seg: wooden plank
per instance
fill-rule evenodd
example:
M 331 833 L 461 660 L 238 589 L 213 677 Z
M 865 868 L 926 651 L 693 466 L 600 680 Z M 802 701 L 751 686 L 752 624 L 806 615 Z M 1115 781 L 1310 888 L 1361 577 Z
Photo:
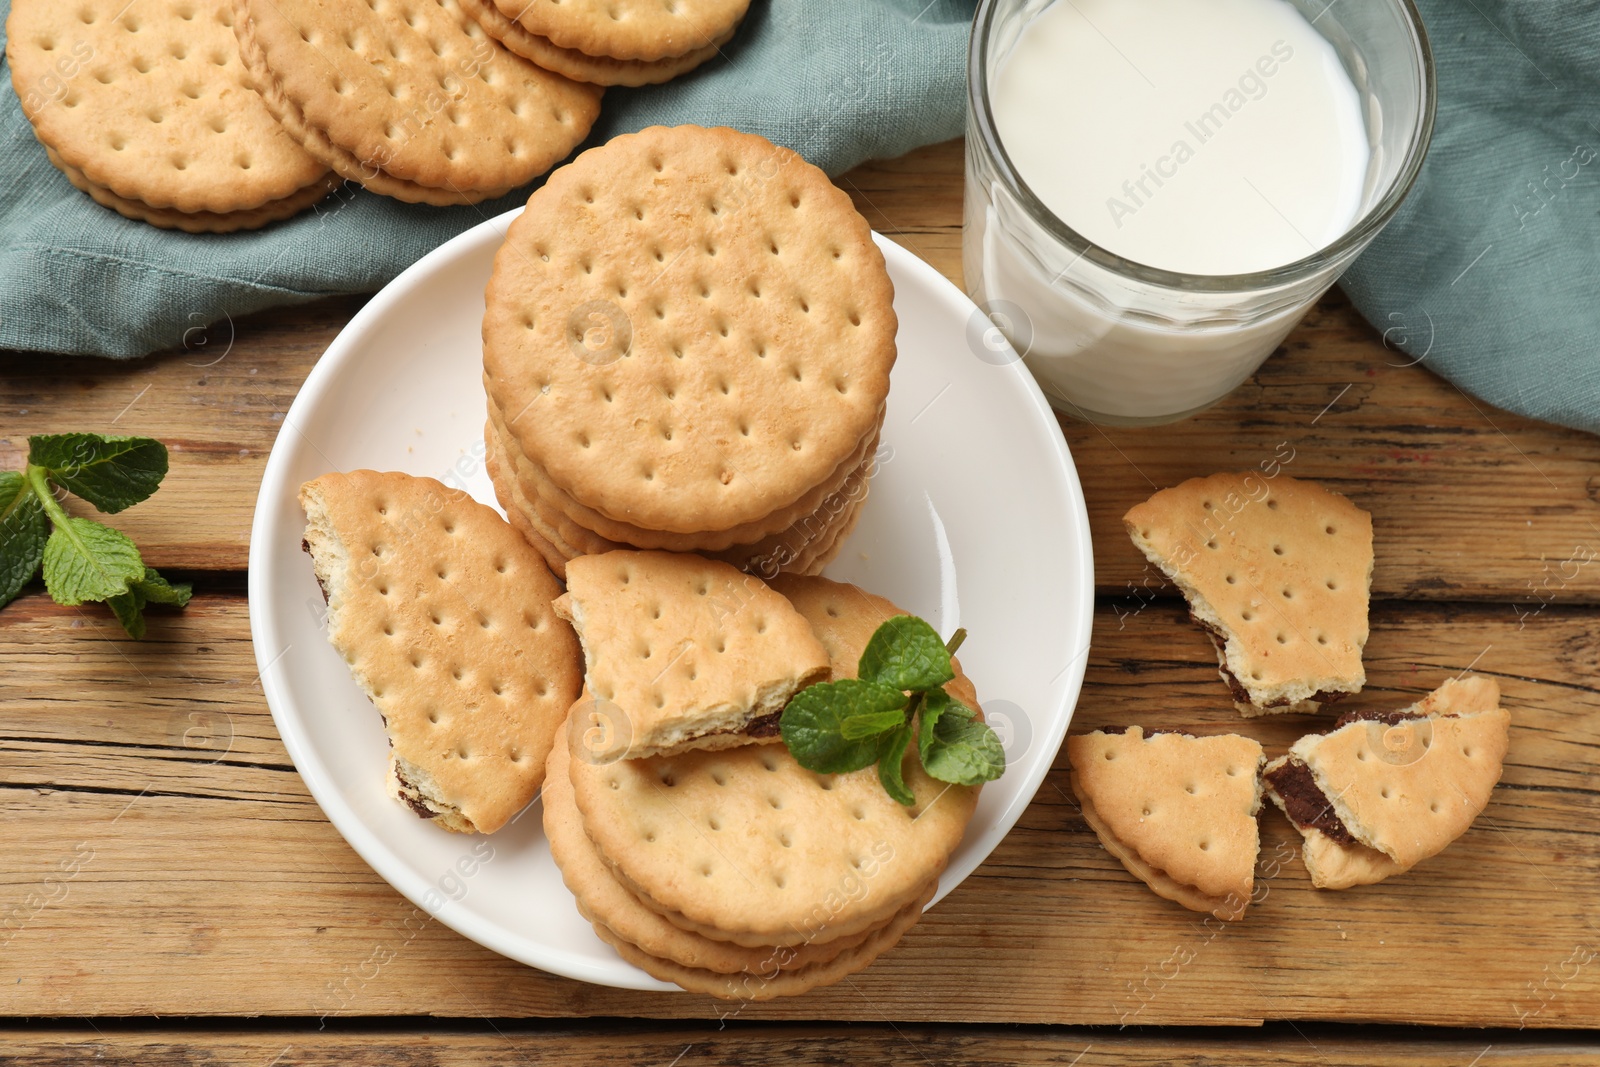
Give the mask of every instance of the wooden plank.
M 1365 1037 L 1313 1028 L 1254 1035 L 1165 1034 L 978 1028 L 899 1028 L 881 1025 L 735 1026 L 724 1029 L 534 1029 L 503 1021 L 487 1021 L 474 1032 L 435 1029 L 377 1033 L 346 1033 L 309 1030 L 216 1032 L 159 1028 L 137 1031 L 24 1029 L 0 1035 L 9 1065 L 39 1067 L 90 1059 L 164 1067 L 294 1064 L 298 1067 L 405 1067 L 445 1063 L 465 1067 L 523 1067 L 532 1061 L 545 1066 L 630 1067 L 641 1063 L 695 1067 L 736 1064 L 746 1067 L 807 1067 L 850 1063 L 1011 1064 L 1020 1067 L 1161 1067 L 1221 1062 L 1238 1067 L 1325 1067 L 1331 1064 L 1362 1064 L 1368 1067 L 1558 1067 L 1600 1065 L 1600 1046 L 1462 1034 Z
M 1488 410 L 1392 349 L 1336 294 L 1331 294 L 1257 375 L 1213 410 L 1177 426 L 1138 430 L 1103 429 L 1063 420 L 1089 499 L 1101 593 L 1129 597 L 1160 581 L 1122 534 L 1119 515 L 1149 492 L 1197 474 L 1277 464 L 1292 475 L 1325 480 L 1374 512 L 1380 545 L 1374 584 L 1379 596 L 1516 601 L 1525 613 L 1555 602 L 1600 602 L 1600 439 Z M 183 569 L 243 569 L 248 531 L 265 456 L 293 396 L 319 354 L 362 301 L 348 297 L 298 310 L 271 312 L 193 335 L 187 350 L 123 364 L 29 354 L 0 356 L 0 413 L 8 436 L 0 441 L 0 464 L 15 464 L 29 432 L 103 429 L 157 435 L 174 446 L 173 472 L 157 498 L 117 518 L 156 566 Z M 953 142 L 854 170 L 839 180 L 874 225 L 954 279 L 960 279 L 961 143 Z
M 1600 651 L 1600 610 L 1554 607 L 1524 625 L 1498 608 L 1383 602 L 1375 609 L 1366 703 L 1398 704 L 1468 666 L 1500 677 L 1517 724 L 1504 782 L 1481 821 L 1452 850 L 1389 884 L 1340 894 L 1313 891 L 1293 854 L 1297 836 L 1274 812 L 1264 817 L 1263 901 L 1244 922 L 1223 927 L 1153 897 L 1101 850 L 1075 810 L 1061 759 L 1016 828 L 988 862 L 875 967 L 835 988 L 773 1005 L 723 1004 L 698 995 L 642 995 L 581 985 L 516 965 L 434 924 L 373 875 L 322 817 L 280 746 L 256 685 L 243 598 L 201 594 L 184 614 L 153 616 L 147 642 L 121 641 L 106 617 L 27 595 L 0 616 L 0 790 L 7 826 L 0 862 L 0 976 L 4 1013 L 27 1016 L 181 1014 L 560 1016 L 1147 1024 L 1307 1019 L 1533 1027 L 1588 1026 L 1600 1011 L 1600 937 L 1593 915 L 1600 799 L 1588 770 L 1600 741 L 1600 695 L 1592 676 Z M 1283 717 L 1243 724 L 1228 704 L 1209 645 L 1173 600 L 1153 601 L 1134 614 L 1101 609 L 1076 729 L 1115 724 L 1249 730 L 1277 752 L 1318 720 Z M 1019 729 L 1030 729 L 1029 709 L 1007 708 Z M 1003 682 L 988 682 L 988 701 L 1004 699 Z
M 69 432 L 120 433 L 158 437 L 169 446 L 170 469 L 156 497 L 115 517 L 114 524 L 135 539 L 151 566 L 184 570 L 245 569 L 254 504 L 267 456 L 291 401 L 319 356 L 365 299 L 340 298 L 192 330 L 185 349 L 140 360 L 120 361 L 30 353 L 0 354 L 0 468 L 14 469 L 24 462 L 29 434 Z M 93 509 L 78 501 L 79 513 L 93 514 Z

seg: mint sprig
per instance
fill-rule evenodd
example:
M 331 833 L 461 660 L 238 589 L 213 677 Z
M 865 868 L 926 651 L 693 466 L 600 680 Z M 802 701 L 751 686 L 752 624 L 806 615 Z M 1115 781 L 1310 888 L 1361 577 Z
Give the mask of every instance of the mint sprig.
M 858 678 L 815 684 L 793 696 L 780 718 L 781 739 L 801 765 L 818 773 L 843 774 L 875 765 L 884 790 L 900 804 L 912 806 L 916 798 L 904 781 L 903 764 L 908 751 L 914 751 L 929 776 L 952 784 L 975 785 L 1001 777 L 1005 768 L 1005 754 L 996 734 L 969 708 L 942 688 L 955 677 L 952 656 L 966 636 L 958 629 L 947 645 L 927 622 L 914 616 L 898 616 L 881 624 L 858 659 Z
M 103 512 L 116 513 L 153 495 L 168 469 L 167 449 L 151 438 L 82 434 L 32 435 L 26 470 L 0 472 L 0 608 L 6 604 L 42 569 L 47 591 L 57 603 L 71 606 L 91 601 L 106 602 L 132 638 L 144 636 L 143 610 L 150 602 L 183 607 L 192 596 L 189 584 L 172 584 L 144 564 L 135 543 L 123 533 L 92 519 L 68 515 L 55 495 L 58 488 L 74 493 Z

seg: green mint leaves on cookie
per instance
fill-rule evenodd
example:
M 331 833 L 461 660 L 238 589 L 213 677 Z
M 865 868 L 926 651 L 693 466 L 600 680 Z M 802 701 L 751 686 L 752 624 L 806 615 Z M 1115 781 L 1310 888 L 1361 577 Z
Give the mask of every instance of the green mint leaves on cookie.
M 117 513 L 152 496 L 168 469 L 166 446 L 151 438 L 84 434 L 32 435 L 26 470 L 0 472 L 0 608 L 11 601 L 42 568 L 47 591 L 58 604 L 69 605 L 105 601 L 132 638 L 144 636 L 143 609 L 152 603 L 183 607 L 192 595 L 189 584 L 170 584 L 153 569 L 145 566 L 135 543 L 123 533 L 92 519 L 67 515 L 56 495 L 57 488 L 71 492 L 104 513 Z
M 858 662 L 858 678 L 815 684 L 793 696 L 780 718 L 781 739 L 800 764 L 816 773 L 842 774 L 877 765 L 878 778 L 889 796 L 909 807 L 916 799 L 904 779 L 903 762 L 908 750 L 914 750 L 927 773 L 940 781 L 971 786 L 1000 777 L 1005 768 L 1004 750 L 992 729 L 973 710 L 945 692 L 943 686 L 955 678 L 952 656 L 966 636 L 959 629 L 947 645 L 927 622 L 913 616 L 898 616 L 883 623 L 871 637 Z

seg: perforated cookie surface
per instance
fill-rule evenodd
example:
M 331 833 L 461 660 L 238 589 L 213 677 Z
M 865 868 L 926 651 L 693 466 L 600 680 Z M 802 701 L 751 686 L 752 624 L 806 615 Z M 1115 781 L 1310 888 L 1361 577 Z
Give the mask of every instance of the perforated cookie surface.
M 1368 635 L 1369 586 L 1373 559 L 1372 517 L 1347 499 L 1320 486 L 1281 475 L 1271 480 L 1255 473 L 1225 473 L 1194 479 L 1160 492 L 1128 511 L 1123 520 L 1133 542 L 1183 591 L 1195 616 L 1224 641 L 1220 658 L 1257 710 L 1296 705 L 1322 692 L 1356 692 L 1366 682 L 1361 657 Z
M 521 449 L 566 495 L 615 519 L 655 530 L 686 533 L 722 530 L 761 519 L 794 502 L 833 473 L 875 427 L 894 363 L 896 323 L 891 282 L 866 222 L 821 171 L 759 137 L 730 130 L 685 126 L 620 136 L 557 171 L 531 198 L 497 255 L 486 295 L 484 362 L 489 394 Z
M 479 832 L 493 832 L 532 799 L 542 781 L 548 752 L 581 684 L 581 660 L 575 634 L 550 608 L 561 589 L 536 552 L 492 510 L 431 479 L 395 473 L 354 471 L 326 475 L 302 486 L 301 501 L 310 519 L 306 536 L 319 579 L 329 596 L 329 638 L 384 718 L 395 757 L 426 774 L 433 796 L 461 813 Z
M 905 761 L 905 780 L 918 799 L 909 809 L 888 798 L 873 769 L 829 777 L 804 770 L 780 744 L 600 765 L 574 760 L 571 765 L 575 796 L 591 841 L 642 900 L 673 922 L 706 936 L 751 946 L 819 943 L 861 932 L 905 907 L 943 868 L 962 837 L 978 800 L 979 789 L 948 785 L 928 777 L 915 757 Z M 884 599 L 827 579 L 784 575 L 775 584 L 807 619 L 829 653 L 832 668 L 839 677 L 852 677 L 867 640 L 885 618 L 906 613 Z M 959 674 L 950 691 L 978 706 L 969 680 Z
M 128 218 L 160 227 L 194 233 L 226 233 L 259 228 L 295 215 L 320 201 L 336 188 L 340 180 L 332 175 L 282 200 L 269 202 L 253 209 L 223 213 L 202 211 L 188 212 L 150 207 L 142 202 L 121 197 L 109 190 L 88 181 L 81 171 L 69 166 L 50 148 L 46 154 L 75 187 L 87 193 L 98 203 Z
M 1354 721 L 1327 734 L 1303 737 L 1290 751 L 1308 766 L 1341 821 L 1360 842 L 1381 851 L 1405 869 L 1440 852 L 1470 827 L 1482 811 L 1501 775 L 1509 740 L 1510 714 L 1498 705 L 1498 687 L 1490 678 L 1476 677 L 1449 682 L 1413 707 L 1431 717 L 1391 725 L 1378 721 Z
M 609 943 L 625 942 L 649 957 L 671 961 L 679 966 L 722 974 L 768 975 L 775 970 L 794 970 L 829 961 L 866 938 L 870 931 L 853 938 L 783 949 L 763 947 L 747 948 L 702 936 L 676 926 L 645 905 L 617 881 L 584 832 L 581 817 L 575 805 L 569 775 L 569 746 L 558 742 L 551 750 L 544 787 L 541 793 L 545 831 L 565 884 L 574 894 L 580 913 L 598 928 Z
M 559 47 L 547 38 L 532 33 L 500 10 L 493 0 L 461 0 L 462 6 L 491 35 L 512 51 L 549 70 L 575 80 L 600 85 L 639 86 L 664 82 L 687 72 L 717 56 L 721 46 L 734 35 L 732 27 L 718 39 L 680 55 L 657 60 L 622 60 L 604 56 L 593 56 L 575 49 Z
M 252 87 L 232 31 L 233 10 L 226 0 L 24 0 L 14 0 L 7 21 L 6 52 L 13 84 L 39 139 L 88 183 L 156 211 L 238 213 L 289 200 L 321 180 L 328 170 L 282 130 Z
M 1256 817 L 1260 804 L 1259 772 L 1263 753 L 1259 742 L 1235 734 L 1197 737 L 1168 732 L 1146 738 L 1141 727 L 1133 726 L 1122 733 L 1095 732 L 1068 737 L 1067 749 L 1076 791 L 1094 805 L 1101 826 L 1095 827 L 1104 841 L 1107 833 L 1148 867 L 1211 900 L 1237 900 L 1240 911 L 1251 895 L 1260 836 Z
M 472 202 L 523 185 L 544 172 L 583 139 L 598 113 L 600 89 L 558 76 L 506 50 L 450 0 L 234 0 L 240 15 L 239 42 L 262 94 L 286 129 L 339 174 L 391 196 L 430 202 Z
M 755 717 L 780 711 L 794 692 L 826 677 L 830 660 L 805 619 L 781 596 L 758 579 L 727 564 L 696 556 L 653 552 L 617 551 L 570 560 L 566 568 L 568 591 L 553 604 L 556 612 L 574 623 L 585 652 L 587 686 L 595 696 L 613 704 L 629 724 L 619 738 L 623 747 L 604 756 L 631 759 L 693 745 L 707 734 L 739 732 Z
M 557 46 L 597 56 L 626 60 L 660 60 L 700 49 L 730 33 L 744 16 L 750 0 L 493 0 L 504 16 L 517 21 L 529 32 L 547 38 Z

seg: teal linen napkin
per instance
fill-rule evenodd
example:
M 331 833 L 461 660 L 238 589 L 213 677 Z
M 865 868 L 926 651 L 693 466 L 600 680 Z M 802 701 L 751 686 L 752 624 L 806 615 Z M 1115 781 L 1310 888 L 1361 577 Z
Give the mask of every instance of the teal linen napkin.
M 1416 187 L 1389 226 L 1340 281 L 1355 305 L 1395 351 L 1390 363 L 1420 362 L 1493 406 L 1592 432 L 1600 432 L 1600 3 L 1595 0 L 1417 0 L 1437 61 L 1438 111 L 1431 149 Z
M 311 212 L 251 234 L 189 235 L 126 220 L 79 193 L 49 162 L 21 110 L 7 67 L 0 81 L 0 348 L 129 357 L 198 340 L 205 325 L 265 308 L 337 294 L 375 290 L 439 243 L 524 201 L 532 187 L 471 207 L 442 209 L 408 205 L 349 188 Z M 965 50 L 975 0 L 754 0 L 748 17 L 719 59 L 662 87 L 608 90 L 590 144 L 655 124 L 727 125 L 764 135 L 836 175 L 869 158 L 889 157 L 961 134 L 964 111 Z M 0 20 L 9 12 L 10 0 L 0 0 Z

